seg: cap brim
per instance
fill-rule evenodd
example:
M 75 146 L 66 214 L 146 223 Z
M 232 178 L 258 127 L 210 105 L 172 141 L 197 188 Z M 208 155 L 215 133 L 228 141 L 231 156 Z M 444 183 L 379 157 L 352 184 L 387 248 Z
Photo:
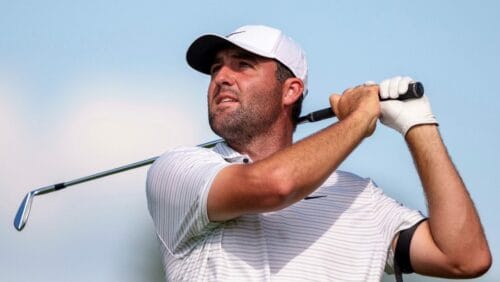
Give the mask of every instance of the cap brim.
M 218 35 L 212 34 L 207 34 L 209 35 L 204 35 L 195 40 L 190 46 L 186 54 L 186 58 L 189 65 L 196 70 L 206 74 L 210 74 L 210 68 L 213 62 L 215 56 L 218 51 L 225 47 L 233 45 L 230 41 L 223 37 Z

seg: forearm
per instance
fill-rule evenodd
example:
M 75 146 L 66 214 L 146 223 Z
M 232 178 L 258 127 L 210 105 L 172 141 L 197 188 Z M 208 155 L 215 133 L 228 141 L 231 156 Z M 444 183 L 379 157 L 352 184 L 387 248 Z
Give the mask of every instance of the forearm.
M 429 211 L 429 226 L 432 237 L 440 251 L 453 263 L 468 261 L 481 260 L 480 256 L 488 250 L 487 244 L 477 212 L 464 184 L 452 162 L 442 141 L 436 126 L 432 125 L 423 125 L 412 128 L 406 135 L 406 139 L 414 160 L 427 198 Z

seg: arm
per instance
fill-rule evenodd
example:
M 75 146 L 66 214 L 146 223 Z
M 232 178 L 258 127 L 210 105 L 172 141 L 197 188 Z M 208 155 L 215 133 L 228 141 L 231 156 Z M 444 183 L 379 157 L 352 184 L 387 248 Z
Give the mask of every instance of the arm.
M 447 277 L 476 277 L 487 271 L 491 264 L 491 257 L 486 239 L 476 210 L 463 182 L 449 157 L 436 126 L 432 125 L 415 126 L 407 132 L 406 139 L 417 168 L 427 199 L 429 211 L 429 220 L 420 225 L 416 231 L 411 244 L 410 250 L 412 266 L 417 273 Z
M 419 99 L 404 101 L 387 101 L 381 103 L 381 122 L 398 131 L 405 137 L 417 168 L 427 199 L 429 211 L 429 219 L 417 227 L 410 246 L 410 259 L 413 269 L 420 274 L 448 277 L 473 277 L 478 276 L 487 271 L 491 264 L 491 257 L 484 233 L 482 229 L 478 215 L 466 188 L 452 162 L 442 141 L 436 126 L 437 122 L 431 110 L 427 97 Z M 380 85 L 381 98 L 396 97 L 407 90 L 408 85 L 412 80 L 408 77 L 397 77 L 384 81 Z M 393 242 L 393 248 L 397 240 L 397 236 Z
M 208 197 L 208 213 L 210 220 L 215 221 L 229 220 L 246 213 L 266 212 L 284 208 L 302 199 L 316 189 L 340 164 L 355 148 L 364 138 L 373 132 L 379 114 L 378 91 L 377 85 L 369 87 L 360 87 L 346 91 L 342 97 L 335 95 L 331 97 L 331 103 L 341 121 L 299 142 L 279 151 L 267 158 L 249 165 L 234 165 L 227 167 L 220 171 L 212 183 Z

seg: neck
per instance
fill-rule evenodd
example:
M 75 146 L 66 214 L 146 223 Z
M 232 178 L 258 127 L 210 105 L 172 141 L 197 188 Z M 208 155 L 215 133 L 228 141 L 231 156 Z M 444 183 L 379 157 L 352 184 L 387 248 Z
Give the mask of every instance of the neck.
M 238 140 L 226 140 L 226 141 L 230 147 L 242 154 L 246 154 L 254 161 L 261 160 L 286 147 L 292 145 L 293 135 L 293 126 L 287 118 L 282 118 L 276 122 L 267 130 L 255 136 L 253 136 L 243 143 Z

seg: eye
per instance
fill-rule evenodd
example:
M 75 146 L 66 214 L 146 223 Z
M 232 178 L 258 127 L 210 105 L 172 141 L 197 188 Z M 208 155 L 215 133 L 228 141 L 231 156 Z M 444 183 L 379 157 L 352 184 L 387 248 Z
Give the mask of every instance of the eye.
M 242 61 L 244 60 L 240 61 L 239 62 L 239 67 L 242 68 L 250 68 L 254 66 L 249 62 L 247 61 Z
M 221 64 L 213 64 L 210 69 L 210 74 L 213 75 L 215 74 L 220 70 Z

